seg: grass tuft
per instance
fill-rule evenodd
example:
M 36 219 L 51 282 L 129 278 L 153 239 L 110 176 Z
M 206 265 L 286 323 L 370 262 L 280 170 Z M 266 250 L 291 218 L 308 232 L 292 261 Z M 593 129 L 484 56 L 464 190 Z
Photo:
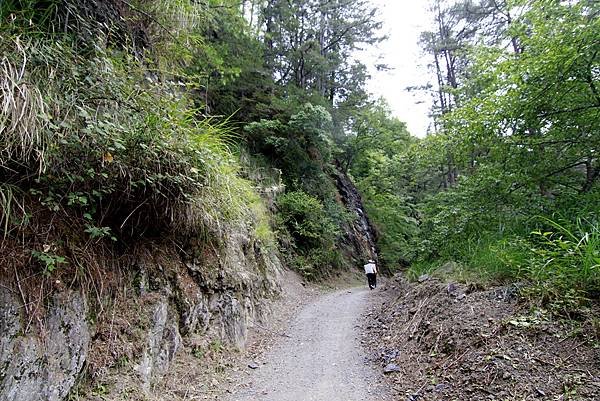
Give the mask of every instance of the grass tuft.
M 22 227 L 26 222 L 26 216 L 24 204 L 22 196 L 17 195 L 21 192 L 19 188 L 8 184 L 0 183 L 0 229 L 3 233 L 4 238 L 6 238 L 13 227 Z
M 45 133 L 47 107 L 39 87 L 28 81 L 27 73 L 29 68 L 28 56 L 34 44 L 18 36 L 4 41 L 0 45 L 3 52 L 12 56 L 0 59 L 0 144 L 0 167 L 9 167 L 12 161 L 33 162 L 37 164 L 38 174 L 43 171 L 45 163 L 44 157 L 48 144 L 48 139 Z

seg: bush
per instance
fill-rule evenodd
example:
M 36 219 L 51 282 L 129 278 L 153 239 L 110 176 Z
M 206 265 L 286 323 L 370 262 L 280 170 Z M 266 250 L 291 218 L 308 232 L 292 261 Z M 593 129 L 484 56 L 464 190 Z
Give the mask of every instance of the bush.
M 409 276 L 414 279 L 424 272 L 431 273 L 451 259 L 458 262 L 452 275 L 458 279 L 488 283 L 496 283 L 510 281 L 520 281 L 529 285 L 525 293 L 539 302 L 555 304 L 560 303 L 566 297 L 572 301 L 576 299 L 582 302 L 588 297 L 598 297 L 600 293 L 600 227 L 595 218 L 557 221 L 539 216 L 532 224 L 537 227 L 528 235 L 509 235 L 505 237 L 489 231 L 482 231 L 476 241 L 472 238 L 465 238 L 463 244 L 452 252 L 446 251 L 445 255 L 454 254 L 454 258 L 449 256 L 423 260 L 412 265 L 409 271 Z
M 342 256 L 335 246 L 335 240 L 339 233 L 339 229 L 318 199 L 302 191 L 291 191 L 280 196 L 277 201 L 279 223 L 283 230 L 288 232 L 292 240 L 292 244 L 287 246 L 294 247 L 290 263 L 295 269 L 308 278 L 319 278 L 327 275 L 333 270 L 342 268 L 344 264 Z M 278 237 L 285 238 L 285 232 Z
M 283 171 L 283 179 L 287 187 L 303 191 L 312 195 L 323 201 L 334 196 L 335 191 L 330 180 L 325 171 L 331 158 L 330 150 L 331 146 L 330 132 L 332 123 L 331 116 L 324 107 L 307 103 L 303 105 L 293 103 L 287 106 L 292 108 L 296 113 L 289 116 L 282 116 L 278 119 L 268 120 L 263 119 L 258 122 L 253 122 L 245 126 L 244 130 L 250 147 L 254 152 L 263 154 L 275 166 Z
M 310 251 L 305 254 L 298 254 L 292 259 L 291 263 L 292 267 L 306 278 L 313 280 L 323 278 L 329 276 L 332 272 L 343 268 L 344 264 L 344 259 L 340 252 L 336 249 L 332 247 L 327 249 L 325 248 L 315 249 Z
M 0 49 L 5 56 L 0 62 L 0 95 L 4 112 L 0 113 L 0 201 L 4 207 L 0 220 L 5 235 L 22 224 L 26 215 L 24 203 L 39 203 L 52 213 L 60 213 L 80 219 L 90 239 L 139 236 L 217 228 L 226 221 L 241 220 L 255 224 L 249 205 L 254 202 L 250 183 L 238 177 L 238 166 L 228 146 L 233 134 L 226 124 L 202 117 L 179 81 L 157 78 L 144 63 L 133 58 L 129 53 L 97 47 L 83 49 L 76 39 L 66 35 L 43 38 L 24 32 L 7 31 L 0 35 Z M 262 227 L 262 235 L 268 236 Z
M 325 213 L 323 204 L 316 198 L 302 191 L 293 191 L 281 195 L 277 200 L 277 205 L 281 222 L 285 226 L 292 236 L 297 246 L 303 249 L 318 248 L 325 244 L 332 244 L 337 234 L 336 226 Z

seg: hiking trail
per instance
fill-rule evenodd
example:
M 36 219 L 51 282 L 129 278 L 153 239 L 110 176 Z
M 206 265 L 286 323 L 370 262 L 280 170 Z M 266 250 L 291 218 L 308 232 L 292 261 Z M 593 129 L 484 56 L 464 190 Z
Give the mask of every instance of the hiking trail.
M 365 288 L 354 288 L 339 291 L 321 296 L 301 310 L 275 346 L 265 355 L 263 360 L 249 363 L 254 369 L 249 366 L 244 372 L 239 384 L 228 397 L 228 401 L 378 401 L 386 399 L 381 376 L 369 363 L 359 341 L 363 315 L 371 299 L 378 291 L 370 291 Z

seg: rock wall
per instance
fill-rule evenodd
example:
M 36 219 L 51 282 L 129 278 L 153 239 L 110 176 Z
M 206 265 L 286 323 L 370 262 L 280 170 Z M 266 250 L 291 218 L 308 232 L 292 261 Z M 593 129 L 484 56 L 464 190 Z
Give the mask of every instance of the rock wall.
M 352 181 L 345 173 L 339 169 L 333 174 L 341 201 L 346 208 L 356 216 L 355 220 L 345 228 L 344 232 L 343 243 L 347 249 L 346 253 L 357 265 L 362 266 L 369 259 L 373 259 L 377 261 L 376 231 L 371 224 L 365 211 L 360 194 Z
M 197 339 L 214 339 L 238 348 L 245 347 L 249 328 L 270 316 L 269 300 L 279 294 L 282 268 L 276 251 L 258 241 L 248 229 L 238 227 L 223 230 L 221 235 L 212 235 L 211 240 L 195 238 L 183 241 L 165 240 L 137 244 L 126 256 L 127 263 L 120 262 L 121 279 L 110 295 L 115 297 L 106 302 L 106 296 L 63 285 L 57 286 L 45 304 L 43 314 L 28 315 L 20 289 L 7 283 L 0 286 L 0 401 L 64 401 L 79 383 L 100 383 L 111 386 L 111 394 L 135 393 L 149 395 L 168 373 L 179 353 Z M 376 258 L 375 234 L 363 210 L 360 196 L 347 176 L 339 172 L 335 175 L 341 202 L 357 216 L 356 220 L 347 226 L 342 246 L 347 257 L 360 266 L 365 258 Z M 114 399 L 104 394 L 106 400 Z
M 5 287 L 0 287 L 0 302 L 2 302 L 2 310 L 0 316 L 0 377 L 1 381 L 0 401 L 28 401 L 41 400 L 54 401 L 63 400 L 68 394 L 84 364 L 90 343 L 90 331 L 85 317 L 87 313 L 86 301 L 78 292 L 68 291 L 54 295 L 46 317 L 43 332 L 36 335 L 24 335 L 25 325 L 29 323 L 23 313 L 23 306 L 19 299 Z
M 32 323 L 25 313 L 20 297 L 7 286 L 0 286 L 0 301 L 2 305 L 0 316 L 0 401 L 63 401 L 80 379 L 101 381 L 125 363 L 129 367 L 116 375 L 135 384 L 138 392 L 149 393 L 154 385 L 164 377 L 188 336 L 199 335 L 243 348 L 246 342 L 248 328 L 269 315 L 268 299 L 279 293 L 282 269 L 277 255 L 258 242 L 248 233 L 235 231 L 212 244 L 197 240 L 189 241 L 182 250 L 175 251 L 172 244 L 146 244 L 135 254 L 140 255 L 132 265 L 126 289 L 115 298 L 111 308 L 98 317 L 98 311 L 91 306 L 94 302 L 93 295 L 89 298 L 79 291 L 65 290 L 54 295 L 37 330 L 25 330 Z

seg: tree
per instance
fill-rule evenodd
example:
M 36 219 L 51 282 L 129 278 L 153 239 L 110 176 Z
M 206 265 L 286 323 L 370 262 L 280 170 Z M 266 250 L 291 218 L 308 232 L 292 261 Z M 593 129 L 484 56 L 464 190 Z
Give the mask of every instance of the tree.
M 421 196 L 416 205 L 420 212 L 420 238 L 430 251 L 419 254 L 421 259 L 442 262 L 455 259 L 466 269 L 473 268 L 495 277 L 514 277 L 537 282 L 544 276 L 546 292 L 549 286 L 587 291 L 598 287 L 597 271 L 589 271 L 589 259 L 584 253 L 597 253 L 599 187 L 600 105 L 600 51 L 596 40 L 600 35 L 600 5 L 593 1 L 573 1 L 520 0 L 516 1 L 479 1 L 435 2 L 439 7 L 433 9 L 439 29 L 424 36 L 433 56 L 438 87 L 437 132 L 420 142 L 427 159 L 422 170 L 431 175 L 436 162 L 444 179 L 439 191 Z M 585 251 L 572 251 L 574 242 Z M 449 173 L 454 168 L 459 174 L 450 179 Z
M 348 85 L 348 75 L 356 75 L 358 62 L 352 61 L 352 53 L 360 46 L 376 44 L 383 39 L 376 34 L 382 23 L 375 21 L 376 11 L 366 0 L 353 1 L 341 0 L 318 1 L 314 0 L 267 0 L 263 7 L 262 18 L 264 22 L 263 39 L 265 46 L 265 60 L 277 83 L 284 85 L 292 84 L 300 88 L 314 91 L 327 98 L 332 105 L 349 97 L 354 91 L 361 90 L 365 79 L 364 74 L 359 82 L 351 82 L 353 86 Z
M 517 38 L 524 50 L 518 54 L 495 50 L 479 50 L 472 74 L 477 77 L 470 85 L 475 86 L 479 93 L 447 120 L 456 134 L 487 150 L 482 160 L 502 163 L 507 174 L 518 172 L 519 180 L 516 190 L 523 190 L 533 185 L 542 195 L 554 197 L 562 192 L 574 190 L 589 191 L 597 178 L 597 161 L 595 155 L 599 145 L 598 136 L 590 134 L 600 129 L 597 123 L 600 110 L 597 69 L 600 59 L 595 39 L 600 32 L 600 24 L 593 16 L 594 9 L 583 2 L 572 5 L 534 1 L 522 3 L 528 5 L 528 10 L 516 22 L 520 32 Z M 578 174 L 580 168 L 586 174 Z

